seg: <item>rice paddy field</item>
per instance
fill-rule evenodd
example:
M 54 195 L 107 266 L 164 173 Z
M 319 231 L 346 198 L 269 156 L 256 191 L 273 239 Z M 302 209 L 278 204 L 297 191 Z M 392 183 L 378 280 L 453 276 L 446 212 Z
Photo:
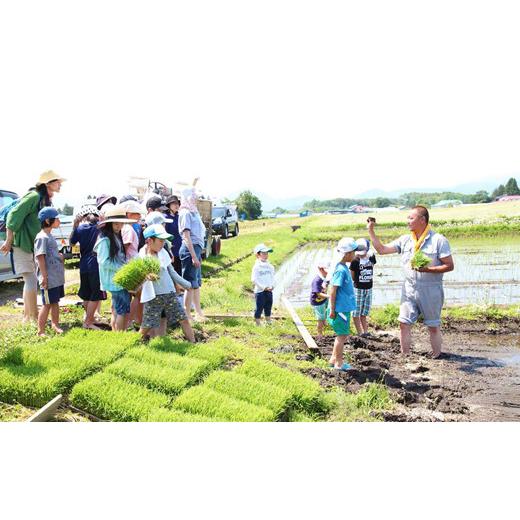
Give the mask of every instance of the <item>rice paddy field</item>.
M 82 310 L 74 305 L 63 308 L 61 317 L 66 333 L 61 337 L 36 338 L 35 328 L 21 324 L 21 311 L 13 306 L 13 300 L 21 290 L 20 284 L 9 282 L 0 286 L 0 420 L 23 420 L 57 394 L 66 396 L 61 417 L 65 420 L 145 421 L 172 422 L 368 421 L 384 420 L 399 406 L 402 393 L 395 393 L 387 383 L 384 370 L 373 377 L 361 370 L 355 385 L 329 376 L 326 357 L 310 354 L 284 310 L 277 305 L 275 312 L 280 318 L 271 327 L 255 327 L 249 316 L 254 306 L 250 275 L 254 259 L 252 249 L 257 242 L 264 242 L 274 248 L 271 260 L 277 269 L 277 298 L 283 292 L 297 305 L 302 305 L 301 314 L 313 333 L 314 324 L 308 308 L 303 307 L 318 256 L 330 255 L 332 244 L 343 236 L 365 237 L 366 215 L 327 215 L 293 219 L 264 220 L 243 224 L 239 237 L 223 241 L 221 256 L 208 258 L 203 267 L 204 279 L 202 302 L 206 313 L 233 316 L 196 325 L 197 345 L 191 345 L 183 341 L 179 330 L 174 330 L 167 337 L 142 345 L 137 334 L 81 330 Z M 516 260 L 520 251 L 520 203 L 505 203 L 462 207 L 432 212 L 432 225 L 450 238 L 457 270 L 446 276 L 446 303 L 458 311 L 456 320 L 473 319 L 477 303 L 481 320 L 502 310 L 514 319 L 518 313 L 520 274 Z M 377 265 L 375 301 L 381 308 L 374 312 L 373 323 L 385 331 L 394 328 L 400 279 L 399 256 L 381 258 Z M 376 214 L 381 236 L 388 241 L 406 232 L 406 212 Z M 77 262 L 68 263 L 69 293 L 74 294 Z M 356 355 L 347 352 L 347 357 L 356 362 Z

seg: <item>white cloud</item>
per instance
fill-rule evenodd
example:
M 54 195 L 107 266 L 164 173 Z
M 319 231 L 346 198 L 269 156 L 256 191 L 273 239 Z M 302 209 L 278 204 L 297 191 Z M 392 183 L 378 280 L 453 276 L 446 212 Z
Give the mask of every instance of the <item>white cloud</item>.
M 62 195 L 76 198 L 81 193 L 108 191 L 123 193 L 128 175 L 143 175 L 171 181 L 200 175 L 207 190 L 218 195 L 245 188 L 286 197 L 309 193 L 323 197 L 347 195 L 373 188 L 396 189 L 402 186 L 446 186 L 495 175 L 501 179 L 520 172 L 520 72 L 517 65 L 520 36 L 517 25 L 519 10 L 515 2 L 484 4 L 473 2 L 284 2 L 280 0 L 259 2 L 76 2 L 54 1 L 3 4 L 0 14 L 1 77 L 0 86 L 0 167 L 2 188 L 26 189 L 43 169 L 52 168 L 70 179 Z

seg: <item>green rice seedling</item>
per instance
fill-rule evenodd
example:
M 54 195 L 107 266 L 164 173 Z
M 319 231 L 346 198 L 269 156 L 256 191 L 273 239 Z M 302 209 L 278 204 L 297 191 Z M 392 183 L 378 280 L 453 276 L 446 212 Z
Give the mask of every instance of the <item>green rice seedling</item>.
M 272 384 L 283 388 L 290 392 L 294 402 L 308 411 L 313 411 L 325 408 L 323 399 L 323 394 L 320 387 L 317 383 L 302 375 L 292 371 L 278 367 L 272 363 L 258 359 L 249 359 L 242 365 L 236 369 L 236 372 L 258 380 Z
M 381 412 L 392 408 L 394 403 L 391 398 L 387 388 L 383 385 L 375 383 L 364 384 L 360 391 L 356 393 L 348 393 L 338 388 L 325 395 L 329 402 L 330 414 L 327 420 L 337 422 L 364 421 L 376 421 L 381 419 L 378 416 Z
M 186 342 L 177 342 L 173 341 L 168 337 L 162 337 L 160 338 L 154 338 L 148 345 L 149 349 L 154 352 L 166 352 L 175 353 L 185 357 L 186 359 L 190 359 L 206 361 L 209 369 L 214 369 L 221 366 L 233 356 L 233 349 L 231 348 L 227 352 L 219 340 L 206 343 L 193 344 Z M 230 345 L 234 345 L 233 340 L 226 340 Z
M 432 260 L 421 251 L 423 250 L 420 250 L 416 251 L 411 260 L 411 265 L 413 269 L 419 269 L 424 268 L 430 265 L 431 261 Z
M 168 394 L 178 394 L 186 387 L 194 383 L 200 378 L 201 372 L 201 366 L 204 367 L 204 364 L 199 364 L 193 367 L 179 370 L 168 365 L 163 365 L 155 363 L 149 363 L 130 358 L 131 357 L 125 357 L 108 366 L 106 371 L 119 376 L 126 380 L 143 385 L 151 389 L 161 391 Z
M 0 359 L 14 347 L 20 346 L 24 344 L 40 344 L 49 340 L 46 338 L 41 338 L 36 336 L 37 329 L 35 324 L 14 324 L 0 329 Z
M 76 379 L 82 375 L 68 369 L 44 369 L 43 367 L 35 365 L 29 366 L 23 366 L 4 364 L 0 368 L 0 400 L 7 403 L 19 403 L 28 406 L 37 407 L 41 407 L 57 395 L 64 392 Z
M 143 421 L 150 422 L 218 422 L 218 419 L 192 414 L 178 410 L 173 410 L 165 408 L 159 408 L 150 412 L 146 419 Z
M 300 410 L 292 409 L 288 412 L 287 422 L 317 422 L 323 418 L 321 417 L 315 417 Z
M 388 391 L 388 388 L 381 384 L 375 383 L 364 384 L 360 391 L 355 394 L 356 399 L 355 403 L 358 408 L 368 410 L 382 410 L 387 409 L 393 404 Z
M 42 344 L 27 345 L 12 349 L 6 354 L 0 363 L 0 401 L 9 402 L 17 402 L 30 406 L 41 406 L 60 393 L 66 393 L 74 384 L 100 368 L 109 364 L 138 341 L 138 334 L 111 333 L 100 331 L 74 330 L 62 336 L 53 338 Z
M 464 306 L 447 308 L 443 310 L 443 315 L 447 318 L 452 318 L 458 320 L 470 320 L 468 321 L 482 320 L 489 321 L 516 318 L 520 316 L 520 305 L 510 305 L 506 306 L 490 305 L 468 305 Z
M 100 331 L 91 331 L 74 329 L 61 337 L 55 337 L 43 344 L 27 345 L 11 350 L 4 358 L 4 362 L 20 365 L 39 365 L 45 368 L 57 367 L 74 369 L 80 367 L 95 369 L 110 363 L 116 357 L 137 343 L 140 337 L 136 334 L 120 333 L 112 333 Z
M 204 382 L 203 386 L 237 399 L 243 400 L 256 405 L 271 409 L 277 417 L 284 411 L 292 397 L 290 391 L 278 386 L 231 371 L 219 371 L 210 374 Z
M 227 352 L 223 348 L 219 348 L 217 344 L 212 342 L 206 344 L 202 343 L 195 345 L 187 352 L 186 357 L 206 361 L 212 370 L 220 367 L 227 361 L 233 357 L 231 352 Z
M 207 364 L 204 360 L 192 358 L 178 354 L 174 352 L 159 351 L 150 349 L 148 347 L 144 346 L 129 350 L 127 356 L 139 361 L 141 361 L 149 364 L 165 366 L 178 370 L 193 369 L 200 368 L 205 369 Z
M 103 372 L 94 375 L 80 382 L 73 387 L 70 398 L 73 405 L 100 418 L 115 421 L 135 421 L 146 420 L 153 410 L 163 407 L 167 407 L 170 398 L 162 393 L 150 390 L 140 385 L 126 381 L 110 373 Z
M 183 410 L 189 413 L 198 414 L 209 417 L 214 417 L 233 422 L 270 422 L 274 420 L 276 416 L 274 412 L 267 408 L 254 405 L 247 402 L 236 399 L 202 386 L 197 386 L 189 389 L 182 393 L 173 403 L 173 408 L 177 410 Z
M 147 256 L 143 258 L 134 258 L 118 270 L 114 276 L 114 282 L 118 285 L 129 291 L 135 291 L 144 283 L 146 279 L 157 280 L 160 273 L 160 261 L 155 257 Z

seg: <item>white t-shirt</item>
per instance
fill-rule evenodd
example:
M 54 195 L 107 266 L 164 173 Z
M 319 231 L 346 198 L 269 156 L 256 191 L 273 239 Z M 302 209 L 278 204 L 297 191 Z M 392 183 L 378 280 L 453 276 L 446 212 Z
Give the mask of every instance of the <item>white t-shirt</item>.
M 252 270 L 251 280 L 254 284 L 254 292 L 257 293 L 263 292 L 267 287 L 272 288 L 274 287 L 274 279 L 275 271 L 274 266 L 267 261 L 263 262 L 259 258 L 255 263 Z

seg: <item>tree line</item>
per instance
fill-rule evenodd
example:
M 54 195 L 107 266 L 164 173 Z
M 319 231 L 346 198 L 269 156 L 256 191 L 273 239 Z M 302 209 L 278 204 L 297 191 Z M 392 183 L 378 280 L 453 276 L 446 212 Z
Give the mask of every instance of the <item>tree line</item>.
M 304 208 L 312 211 L 341 210 L 347 209 L 355 205 L 377 208 L 383 208 L 393 206 L 399 207 L 403 206 L 408 207 L 412 207 L 416 205 L 424 205 L 429 207 L 443 200 L 459 200 L 464 204 L 493 202 L 497 197 L 505 195 L 520 195 L 520 189 L 515 178 L 510 178 L 504 185 L 500 185 L 490 194 L 485 190 L 480 190 L 473 194 L 465 194 L 448 191 L 430 193 L 418 192 L 410 192 L 397 197 L 355 198 L 339 198 L 324 200 L 314 199 L 305 203 Z

